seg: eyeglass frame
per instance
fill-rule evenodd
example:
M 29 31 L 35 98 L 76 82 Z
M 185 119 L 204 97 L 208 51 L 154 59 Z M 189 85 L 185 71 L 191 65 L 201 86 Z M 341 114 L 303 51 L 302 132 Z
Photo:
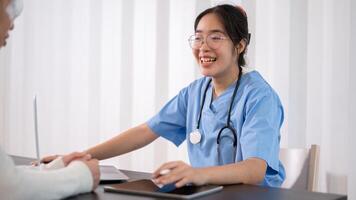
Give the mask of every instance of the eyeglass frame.
M 193 48 L 191 42 L 191 38 L 196 35 L 196 33 L 192 35 L 188 38 L 188 42 L 190 47 L 195 50 L 198 50 L 202 46 L 204 41 L 206 41 L 206 39 L 208 37 L 212 34 L 216 33 L 220 33 L 220 34 L 224 35 L 225 39 L 224 40 L 228 39 L 229 37 L 232 42 L 232 39 L 228 36 L 226 36 L 226 33 L 221 31 L 216 31 L 209 33 L 207 37 L 205 38 L 202 39 L 204 40 L 202 40 L 200 45 L 199 48 Z M 247 45 L 249 45 L 251 38 L 251 33 L 248 33 L 248 34 L 247 38 L 243 38 L 242 36 L 242 39 L 246 41 Z M 207 46 L 209 46 L 211 49 L 215 50 L 219 48 L 220 46 L 216 48 L 211 48 L 207 42 L 206 42 Z
M 214 50 L 218 49 L 219 47 L 220 49 L 220 46 L 215 48 L 211 47 L 211 45 L 209 45 L 207 38 L 210 38 L 208 37 L 214 34 L 220 34 L 223 36 L 221 37 L 220 38 L 219 42 L 222 41 L 230 39 L 232 42 L 232 40 L 228 35 L 227 37 L 226 33 L 219 31 L 215 31 L 210 33 L 205 37 L 201 37 L 203 38 L 200 42 L 200 44 L 198 48 L 193 48 L 193 44 L 191 44 L 195 41 L 191 39 L 193 38 L 191 37 L 196 37 L 197 32 L 189 37 L 188 40 L 189 45 L 192 49 L 196 50 L 200 49 L 204 42 L 205 43 L 206 43 L 208 47 Z

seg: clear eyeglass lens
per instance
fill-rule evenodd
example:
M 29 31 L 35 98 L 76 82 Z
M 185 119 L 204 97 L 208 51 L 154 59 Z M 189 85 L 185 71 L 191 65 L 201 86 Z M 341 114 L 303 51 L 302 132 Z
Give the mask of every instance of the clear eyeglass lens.
M 222 41 L 226 39 L 223 34 L 215 34 L 215 33 L 207 36 L 206 41 L 207 44 L 210 48 L 215 49 L 219 48 L 222 42 Z M 199 49 L 202 45 L 204 41 L 204 38 L 201 36 L 197 35 L 193 35 L 189 38 L 189 42 L 192 49 Z
M 208 36 L 207 39 L 207 43 L 209 46 L 210 47 L 214 49 L 215 49 L 219 48 L 222 42 L 225 38 L 222 34 L 212 34 Z

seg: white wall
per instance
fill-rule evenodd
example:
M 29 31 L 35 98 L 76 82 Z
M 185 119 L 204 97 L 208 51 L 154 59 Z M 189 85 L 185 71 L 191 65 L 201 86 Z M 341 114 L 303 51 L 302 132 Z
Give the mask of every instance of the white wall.
M 350 107 L 349 114 L 349 125 L 348 146 L 349 144 L 348 152 L 348 156 L 349 162 L 348 167 L 348 199 L 352 200 L 356 199 L 356 172 L 355 168 L 356 164 L 356 155 L 355 157 L 356 147 L 355 143 L 356 139 L 356 133 L 355 135 L 356 126 L 356 103 L 355 105 L 356 99 L 356 81 L 355 77 L 356 71 L 356 31 L 356 13 L 354 12 L 356 9 L 356 2 L 351 0 L 349 9 L 351 14 L 351 31 L 350 54 L 350 67 L 351 65 L 349 74 L 350 82 L 349 89 L 350 87 L 350 99 L 349 103 Z

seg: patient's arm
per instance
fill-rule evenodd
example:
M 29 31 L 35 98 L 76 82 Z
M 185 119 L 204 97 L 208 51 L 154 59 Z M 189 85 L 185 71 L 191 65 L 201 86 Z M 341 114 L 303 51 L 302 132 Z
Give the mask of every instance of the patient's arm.
M 97 183 L 92 180 L 99 179 L 91 174 L 92 166 L 88 167 L 84 161 L 75 161 L 71 163 L 66 167 L 61 169 L 49 171 L 44 171 L 20 167 L 16 167 L 10 158 L 0 148 L 0 189 L 1 199 L 58 199 L 65 198 L 69 196 L 91 191 Z M 96 160 L 96 163 L 89 163 L 98 169 L 94 170 L 99 174 L 98 163 Z M 94 161 L 87 161 L 89 162 L 95 162 Z

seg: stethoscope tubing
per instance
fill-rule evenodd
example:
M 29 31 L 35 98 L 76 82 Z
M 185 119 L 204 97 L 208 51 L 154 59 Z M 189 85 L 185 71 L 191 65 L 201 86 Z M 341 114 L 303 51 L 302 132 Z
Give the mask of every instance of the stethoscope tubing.
M 217 140 L 216 141 L 219 146 L 221 134 L 222 133 L 224 129 L 229 129 L 233 133 L 234 141 L 233 145 L 236 149 L 237 143 L 237 134 L 236 130 L 232 127 L 230 123 L 231 119 L 231 115 L 232 109 L 239 85 L 241 77 L 241 73 L 240 71 L 238 79 L 236 82 L 236 83 L 229 107 L 228 111 L 228 115 L 227 119 L 226 124 L 223 128 L 221 128 L 217 136 Z M 199 130 L 202 116 L 202 112 L 204 107 L 206 96 L 208 90 L 212 79 L 209 79 L 203 94 L 203 97 L 201 105 L 196 129 Z

